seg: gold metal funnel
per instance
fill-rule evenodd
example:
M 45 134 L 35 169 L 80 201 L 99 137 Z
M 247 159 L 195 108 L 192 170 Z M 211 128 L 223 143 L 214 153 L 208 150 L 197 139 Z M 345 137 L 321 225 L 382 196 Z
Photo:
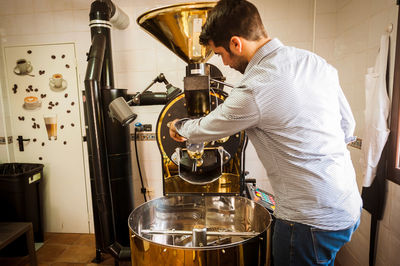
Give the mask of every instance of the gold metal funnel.
M 196 2 L 194 3 L 190 3 L 178 4 L 155 9 L 147 12 L 138 17 L 137 22 L 147 32 L 162 43 L 179 57 L 188 63 L 204 63 L 212 56 L 212 50 L 199 44 L 199 36 L 201 32 L 201 27 L 206 21 L 208 12 L 216 5 L 216 2 Z

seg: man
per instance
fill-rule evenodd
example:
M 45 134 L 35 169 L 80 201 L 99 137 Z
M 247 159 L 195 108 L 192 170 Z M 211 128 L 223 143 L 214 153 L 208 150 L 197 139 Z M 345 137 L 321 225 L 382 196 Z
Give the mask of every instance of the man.
M 339 84 L 337 71 L 323 59 L 308 51 L 285 46 L 277 39 L 269 38 L 262 24 L 258 11 L 254 5 L 244 0 L 221 0 L 211 12 L 202 30 L 200 40 L 203 45 L 207 45 L 223 59 L 223 63 L 243 73 L 243 78 L 239 86 L 233 89 L 226 101 L 205 117 L 191 120 L 185 119 L 173 121 L 170 127 L 170 136 L 177 141 L 188 140 L 192 143 L 215 140 L 245 130 L 253 144 L 261 161 L 266 169 L 276 198 L 275 223 L 272 247 L 274 266 L 293 265 L 334 265 L 334 260 L 337 252 L 350 238 L 360 221 L 361 201 L 349 152 L 346 144 L 354 139 L 353 134 L 355 123 L 349 106 Z

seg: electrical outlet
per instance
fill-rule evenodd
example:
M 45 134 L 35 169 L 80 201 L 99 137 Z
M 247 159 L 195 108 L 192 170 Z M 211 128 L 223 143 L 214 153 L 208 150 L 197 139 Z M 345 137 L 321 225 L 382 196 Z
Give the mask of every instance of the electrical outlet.
M 152 124 L 144 124 L 143 127 L 143 131 L 148 131 L 146 132 L 152 131 Z
M 155 141 L 156 139 L 155 133 L 151 132 L 147 132 L 141 131 L 136 133 L 136 140 L 139 141 Z M 132 140 L 133 138 L 135 136 L 132 136 Z
M 150 188 L 146 188 L 146 191 L 147 195 L 149 198 L 150 199 L 155 196 L 155 192 L 153 188 L 149 187 Z
M 145 131 L 147 132 L 152 131 L 152 124 L 140 124 L 140 126 L 136 126 L 136 130 L 137 132 L 141 132 Z
M 350 146 L 354 148 L 360 149 L 361 151 L 362 144 L 362 140 L 361 138 L 357 138 L 354 142 L 349 143 L 348 146 Z

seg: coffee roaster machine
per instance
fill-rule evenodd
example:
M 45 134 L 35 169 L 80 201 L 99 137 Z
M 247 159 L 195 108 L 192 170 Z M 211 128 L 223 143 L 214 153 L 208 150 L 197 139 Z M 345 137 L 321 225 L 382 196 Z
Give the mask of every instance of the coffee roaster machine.
M 88 59 L 88 67 L 85 81 L 88 140 L 90 149 L 93 202 L 96 235 L 96 246 L 98 253 L 105 252 L 111 253 L 119 260 L 131 259 L 133 265 L 267 265 L 269 261 L 269 247 L 271 216 L 267 210 L 244 196 L 245 190 L 244 152 L 247 139 L 243 131 L 208 143 L 182 143 L 174 141 L 169 135 L 169 123 L 178 118 L 198 118 L 206 115 L 221 104 L 229 96 L 224 90 L 225 79 L 217 67 L 206 62 L 213 55 L 211 50 L 199 44 L 199 34 L 209 11 L 215 6 L 215 2 L 200 2 L 167 6 L 146 12 L 137 19 L 137 23 L 145 30 L 187 63 L 183 93 L 176 94 L 176 89 L 165 93 L 165 105 L 156 123 L 156 137 L 162 160 L 164 196 L 143 204 L 132 211 L 133 206 L 125 203 L 130 202 L 129 179 L 130 169 L 129 130 L 112 120 L 127 124 L 137 118 L 128 105 L 138 104 L 145 91 L 134 95 L 127 95 L 125 90 L 115 89 L 113 85 L 111 49 L 108 22 L 113 9 L 111 1 L 96 1 L 92 4 L 91 19 L 92 45 Z M 129 234 L 125 233 L 131 248 L 127 248 L 123 235 L 126 231 L 124 225 L 117 223 L 120 217 L 128 219 Z M 113 175 L 124 181 L 113 186 Z M 117 167 L 121 163 L 125 163 L 125 171 Z M 147 100 L 153 96 L 147 93 Z M 111 118 L 107 113 L 110 109 Z

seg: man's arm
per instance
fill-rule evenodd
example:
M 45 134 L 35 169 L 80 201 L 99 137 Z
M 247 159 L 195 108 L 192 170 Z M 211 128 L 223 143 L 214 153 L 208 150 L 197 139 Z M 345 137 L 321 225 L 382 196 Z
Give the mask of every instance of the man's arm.
M 183 119 L 171 122 L 170 131 L 170 136 L 177 141 L 183 141 L 187 139 L 194 143 L 199 142 L 216 140 L 236 133 L 247 128 L 255 126 L 258 122 L 260 117 L 259 111 L 252 92 L 248 88 L 240 87 L 232 90 L 232 91 L 228 98 L 207 116 L 196 119 Z M 176 132 L 181 136 L 175 136 Z
M 339 85 L 339 93 L 338 91 L 339 102 L 340 112 L 342 117 L 341 124 L 342 129 L 345 135 L 345 143 L 347 144 L 351 142 L 355 141 L 356 137 L 352 134 L 354 134 L 355 124 L 355 120 L 353 115 L 349 104 L 342 90 Z

